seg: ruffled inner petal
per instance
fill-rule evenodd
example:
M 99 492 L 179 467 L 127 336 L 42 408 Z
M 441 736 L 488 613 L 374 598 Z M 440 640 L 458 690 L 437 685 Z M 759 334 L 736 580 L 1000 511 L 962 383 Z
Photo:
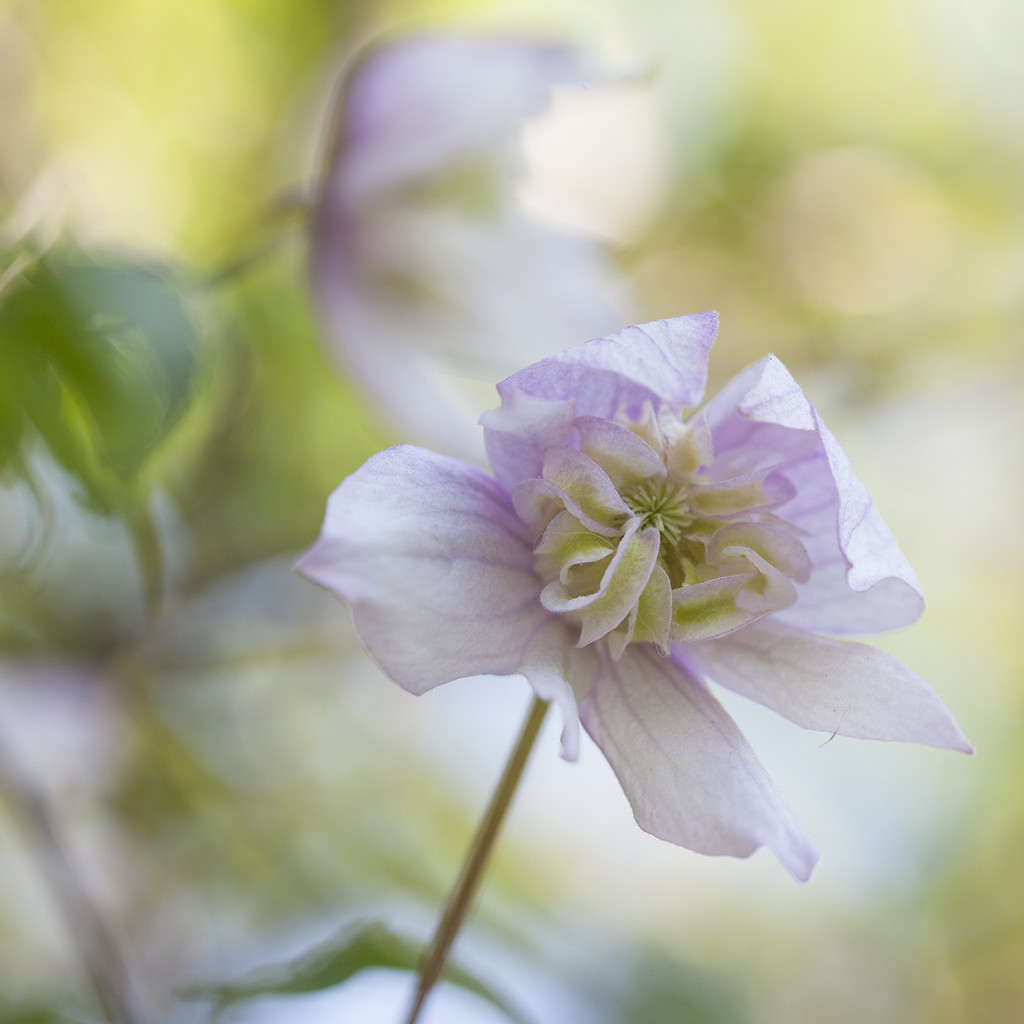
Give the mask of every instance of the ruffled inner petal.
M 580 450 L 602 468 L 619 491 L 634 485 L 650 477 L 664 477 L 666 472 L 662 458 L 643 437 L 625 427 L 604 419 L 593 417 L 579 417 L 574 422 L 580 437 Z
M 694 482 L 690 490 L 690 499 L 693 510 L 700 515 L 716 518 L 723 518 L 775 508 L 793 498 L 796 489 L 785 475 L 776 471 L 749 474 L 728 480 L 711 483 Z
M 572 612 L 581 615 L 590 606 L 601 600 L 592 617 L 606 615 L 630 594 L 636 600 L 651 570 L 647 569 L 642 581 L 638 579 L 646 564 L 657 558 L 657 531 L 638 531 L 639 520 L 634 519 L 628 526 L 617 546 L 607 561 L 594 561 L 570 567 L 567 573 L 561 572 L 541 590 L 541 603 L 550 611 L 556 613 Z M 627 607 L 607 629 L 613 628 L 626 615 Z
M 659 565 L 655 565 L 648 581 L 638 600 L 636 612 L 632 624 L 632 638 L 639 642 L 653 642 L 660 651 L 666 651 L 668 646 L 672 611 L 672 591 L 667 572 Z
M 739 606 L 738 599 L 744 588 L 756 582 L 759 573 L 747 571 L 682 586 L 672 590 L 672 615 L 669 638 L 672 643 L 690 643 L 722 635 L 744 626 L 757 617 L 757 613 Z
M 560 488 L 588 520 L 612 528 L 620 525 L 632 512 L 620 496 L 616 487 L 608 475 L 598 464 L 577 449 L 566 447 L 553 447 L 545 451 L 543 477 Z
M 562 511 L 567 511 L 588 530 L 603 537 L 616 538 L 622 533 L 619 526 L 607 525 L 592 518 L 567 492 L 554 482 L 541 478 L 534 478 L 522 482 L 515 487 L 512 497 L 514 507 L 521 520 L 532 528 L 535 533 L 545 530 L 550 522 Z
M 550 523 L 535 550 L 540 560 L 539 564 L 543 575 L 556 575 L 562 584 L 569 588 L 572 570 L 577 567 L 597 563 L 612 556 L 617 548 L 608 540 L 591 532 L 570 512 L 564 511 L 557 514 Z M 544 568 L 548 568 L 550 572 L 544 573 Z
M 636 608 L 653 570 L 658 556 L 659 536 L 655 529 L 645 529 L 624 540 L 620 546 L 622 553 L 618 564 L 614 569 L 610 567 L 602 584 L 603 593 L 579 610 L 582 627 L 578 646 L 584 646 L 602 637 L 617 626 Z
M 728 557 L 752 552 L 771 566 L 793 579 L 802 582 L 810 578 L 811 562 L 806 550 L 790 529 L 777 524 L 761 522 L 741 522 L 727 524 L 719 529 L 712 538 L 708 550 L 708 562 L 715 566 Z

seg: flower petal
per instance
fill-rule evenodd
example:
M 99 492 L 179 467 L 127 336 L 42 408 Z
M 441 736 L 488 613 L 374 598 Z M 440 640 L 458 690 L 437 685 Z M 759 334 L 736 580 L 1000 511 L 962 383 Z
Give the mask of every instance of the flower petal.
M 632 646 L 614 663 L 608 662 L 592 693 L 581 703 L 580 714 L 585 728 L 602 750 L 617 775 L 640 827 L 656 836 L 701 853 L 747 857 L 761 846 L 770 847 L 793 877 L 806 881 L 817 859 L 818 853 L 733 722 L 692 672 L 681 663 L 658 656 L 650 646 Z
M 535 635 L 527 648 L 519 671 L 530 683 L 537 695 L 556 704 L 562 714 L 561 754 L 568 761 L 576 761 L 579 749 L 579 725 L 578 702 L 590 692 L 600 673 L 600 660 L 594 649 L 577 650 L 571 628 L 564 622 L 551 618 Z
M 685 584 L 672 591 L 671 624 L 669 638 L 672 643 L 691 643 L 719 636 L 742 627 L 763 614 L 763 610 L 744 607 L 739 598 L 744 589 L 757 581 L 759 573 L 753 566 L 752 571 L 735 573 L 699 582 Z
M 709 402 L 703 412 L 714 440 L 715 458 L 710 474 L 715 481 L 776 468 L 788 478 L 794 489 L 793 497 L 773 510 L 779 518 L 795 526 L 813 564 L 811 577 L 798 585 L 799 598 L 793 607 L 781 613 L 785 620 L 802 628 L 840 634 L 876 632 L 908 624 L 919 616 L 924 605 L 917 580 L 836 440 L 780 361 L 771 356 L 746 369 Z
M 624 624 L 607 636 L 607 644 L 613 660 L 618 660 L 627 645 L 632 641 L 654 643 L 660 654 L 667 655 L 672 617 L 672 590 L 669 577 L 661 565 L 655 564 L 647 583 L 640 595 L 637 604 Z
M 540 584 L 534 573 L 531 543 L 506 494 L 490 476 L 465 462 L 404 445 L 383 451 L 369 460 L 331 495 L 321 536 L 296 566 L 301 573 L 349 602 L 359 636 L 387 674 L 406 689 L 416 694 L 450 680 L 476 674 L 512 674 L 518 672 L 525 650 L 548 616 L 539 603 Z
M 720 639 L 692 646 L 687 653 L 694 663 L 715 682 L 760 703 L 805 728 L 859 738 L 913 742 L 971 752 L 971 748 L 937 695 L 924 681 L 891 656 L 867 645 L 818 637 L 771 619 L 765 619 Z
M 602 593 L 594 600 L 578 610 L 582 626 L 578 644 L 585 646 L 604 636 L 621 623 L 635 609 L 649 581 L 658 556 L 660 540 L 657 529 L 649 528 L 630 536 L 624 536 L 617 557 L 618 564 L 610 566 L 606 575 L 607 583 L 602 582 Z
M 665 465 L 661 457 L 642 437 L 625 427 L 607 420 L 594 417 L 578 417 L 574 423 L 579 433 L 579 449 L 602 468 L 619 492 L 652 477 L 660 478 L 666 475 Z
M 811 570 L 810 560 L 803 546 L 793 533 L 780 525 L 768 522 L 733 522 L 721 527 L 713 535 L 708 545 L 708 563 L 716 566 L 731 555 L 753 553 L 795 580 L 807 580 Z
M 634 326 L 538 362 L 510 376 L 498 385 L 503 407 L 482 417 L 488 453 L 498 479 L 510 487 L 521 475 L 539 476 L 544 449 L 530 437 L 522 437 L 512 459 L 507 439 L 492 438 L 492 433 L 506 434 L 515 429 L 515 421 L 504 414 L 505 406 L 517 407 L 523 396 L 555 402 L 574 400 L 576 415 L 613 419 L 618 411 L 635 420 L 643 418 L 645 402 L 659 406 L 664 402 L 678 409 L 699 404 L 705 387 L 707 356 L 717 331 L 717 314 L 701 313 Z
M 789 479 L 777 471 L 768 471 L 749 474 L 728 480 L 705 484 L 699 482 L 691 483 L 689 492 L 691 506 L 698 515 L 719 518 L 737 515 L 744 516 L 751 512 L 769 509 L 791 500 L 795 494 L 795 488 Z
M 834 436 L 815 413 L 823 450 L 820 460 L 809 458 L 788 472 L 797 489 L 797 497 L 791 505 L 780 507 L 777 513 L 809 536 L 805 544 L 815 566 L 809 582 L 797 585 L 801 595 L 798 604 L 784 614 L 788 622 L 805 629 L 840 634 L 878 632 L 906 626 L 920 617 L 925 605 L 918 580 Z M 809 499 L 811 487 L 804 488 L 800 477 L 824 477 L 824 463 L 837 493 L 832 507 L 825 513 Z M 832 529 L 825 533 L 825 521 Z
M 572 511 L 561 511 L 552 518 L 534 552 L 557 570 L 556 577 L 567 586 L 575 568 L 610 559 L 617 547 L 607 539 L 590 531 Z
M 335 176 L 332 188 L 344 190 L 346 202 L 363 202 L 372 195 L 402 187 L 508 135 L 516 124 L 545 105 L 553 85 L 580 79 L 573 52 L 564 46 L 509 38 L 485 38 L 439 33 L 415 36 L 373 48 L 353 70 L 338 113 L 336 151 L 331 163 Z

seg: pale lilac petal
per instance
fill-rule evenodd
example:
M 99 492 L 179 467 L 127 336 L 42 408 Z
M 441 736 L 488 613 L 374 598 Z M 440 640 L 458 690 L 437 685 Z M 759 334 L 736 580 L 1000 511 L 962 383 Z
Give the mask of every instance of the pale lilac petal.
M 819 445 L 813 408 L 782 363 L 773 356 L 768 356 L 743 370 L 705 404 L 702 415 L 712 436 L 714 459 L 711 469 L 711 480 L 718 481 L 765 471 L 799 459 L 814 451 Z
M 593 687 L 600 673 L 600 660 L 594 648 L 577 650 L 572 627 L 563 621 L 552 618 L 536 633 L 527 648 L 519 671 L 529 682 L 540 698 L 553 702 L 562 713 L 561 753 L 567 761 L 576 761 L 579 750 L 579 723 L 578 704 Z
M 519 390 L 534 397 L 553 399 L 576 398 L 578 416 L 594 416 L 611 419 L 620 411 L 632 419 L 640 420 L 645 402 L 659 403 L 659 399 L 679 409 L 698 405 L 705 388 L 708 353 L 717 333 L 718 321 L 715 312 L 681 316 L 628 327 L 614 334 L 559 353 L 515 373 L 497 386 L 500 395 Z
M 795 501 L 778 512 L 812 539 L 807 546 L 817 569 L 808 583 L 800 585 L 801 599 L 785 618 L 804 629 L 842 634 L 877 632 L 898 628 L 917 621 L 925 606 L 919 582 L 860 480 L 855 476 L 846 455 L 830 431 L 815 413 L 829 474 L 836 487 L 838 499 L 833 513 L 839 544 L 824 548 L 813 543 L 823 531 L 821 510 L 815 508 L 809 494 L 802 502 L 799 476 L 820 475 L 813 460 L 805 460 L 807 466 L 795 467 L 790 475 L 798 489 Z M 849 594 L 831 584 L 842 572 Z
M 924 606 L 917 580 L 838 443 L 781 362 L 769 356 L 743 372 L 707 404 L 704 415 L 713 435 L 715 458 L 710 475 L 715 480 L 776 468 L 793 485 L 793 497 L 773 510 L 782 519 L 796 527 L 814 566 L 809 580 L 798 584 L 798 601 L 779 616 L 800 628 L 839 634 L 877 632 L 903 626 L 918 618 Z
M 595 417 L 579 417 L 574 421 L 579 437 L 579 450 L 599 464 L 619 491 L 652 477 L 665 477 L 666 469 L 663 460 L 645 440 L 629 429 L 613 422 Z
M 649 646 L 627 648 L 619 662 L 605 664 L 602 676 L 579 710 L 584 727 L 602 750 L 617 775 L 640 827 L 656 836 L 701 853 L 747 857 L 762 845 L 771 849 L 794 878 L 806 881 L 818 857 L 816 848 L 797 823 L 790 810 L 731 719 L 695 677 L 674 661 L 658 656 Z
M 482 413 L 479 422 L 484 428 L 484 439 L 488 460 L 500 482 L 511 492 L 519 482 L 541 477 L 545 450 L 551 447 L 570 445 L 577 436 L 574 420 L 575 402 L 573 398 L 554 400 L 536 398 L 521 392 L 513 392 L 504 398 L 501 407 Z
M 856 738 L 912 742 L 970 752 L 971 748 L 933 689 L 896 659 L 868 645 L 819 637 L 771 619 L 763 619 L 727 637 L 693 646 L 686 654 L 710 679 L 779 713 L 802 727 Z
M 330 163 L 338 180 L 333 186 L 343 190 L 346 202 L 363 202 L 368 196 L 405 186 L 509 135 L 518 123 L 545 105 L 552 85 L 580 80 L 575 56 L 566 46 L 511 38 L 426 34 L 384 44 L 370 51 L 353 69 L 339 109 L 335 157 Z
M 539 603 L 540 584 L 534 573 L 532 548 L 524 527 L 512 510 L 510 498 L 492 478 L 467 463 L 412 447 L 396 447 L 375 455 L 331 495 L 321 536 L 297 565 L 299 572 L 349 602 L 359 636 L 388 675 L 409 691 L 419 693 L 448 680 L 478 674 L 516 674 L 530 641 L 548 616 Z
M 717 333 L 717 314 L 701 313 L 634 326 L 538 362 L 505 379 L 497 386 L 503 406 L 520 404 L 523 396 L 555 402 L 573 401 L 576 416 L 612 419 L 619 412 L 639 421 L 646 403 L 665 404 L 681 409 L 699 404 L 704 391 L 708 353 Z M 529 438 L 516 437 L 517 447 L 510 446 L 507 438 L 493 439 L 492 433 L 506 434 L 514 428 L 514 421 L 508 423 L 501 410 L 483 417 L 489 459 L 499 479 L 511 487 L 520 472 L 538 476 L 544 450 Z

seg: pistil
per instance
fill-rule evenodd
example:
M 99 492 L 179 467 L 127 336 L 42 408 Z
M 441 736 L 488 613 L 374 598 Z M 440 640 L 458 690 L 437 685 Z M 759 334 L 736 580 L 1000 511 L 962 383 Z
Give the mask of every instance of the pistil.
M 621 496 L 626 505 L 641 518 L 641 529 L 653 526 L 657 529 L 664 543 L 673 548 L 678 547 L 684 536 L 685 531 L 694 521 L 695 517 L 689 508 L 684 487 L 666 478 L 651 478 L 624 491 Z

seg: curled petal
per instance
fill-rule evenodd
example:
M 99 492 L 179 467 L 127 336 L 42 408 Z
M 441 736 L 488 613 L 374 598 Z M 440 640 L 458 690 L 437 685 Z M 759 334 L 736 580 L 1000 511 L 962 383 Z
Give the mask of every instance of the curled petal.
M 762 845 L 771 849 L 795 879 L 806 881 L 817 859 L 818 853 L 733 722 L 700 682 L 681 663 L 658 656 L 651 647 L 629 647 L 618 662 L 608 662 L 594 689 L 579 707 L 582 723 L 605 755 L 619 779 L 640 827 L 656 836 L 701 853 L 747 857 Z
M 804 547 L 788 529 L 773 523 L 751 522 L 738 522 L 725 525 L 715 532 L 708 547 L 708 561 L 713 565 L 719 564 L 723 558 L 738 554 L 745 557 L 749 551 L 795 580 L 807 580 L 811 570 L 810 560 Z
M 556 483 L 542 478 L 533 478 L 516 484 L 513 493 L 513 505 L 518 516 L 536 532 L 545 528 L 562 510 L 567 511 L 591 532 L 606 538 L 615 538 L 621 535 L 621 526 L 603 523 L 594 518 Z M 607 518 L 608 509 L 602 510 L 593 502 L 590 509 Z M 619 515 L 621 519 L 628 514 L 628 509 Z
M 567 761 L 576 761 L 579 749 L 579 725 L 578 704 L 592 689 L 600 673 L 600 660 L 593 648 L 576 650 L 571 629 L 568 624 L 552 618 L 535 634 L 527 648 L 520 669 L 540 698 L 554 702 L 562 714 L 561 753 Z
M 732 574 L 681 586 L 672 591 L 672 615 L 669 638 L 672 643 L 690 643 L 722 635 L 746 625 L 763 613 L 762 609 L 745 608 L 739 598 L 744 589 L 756 581 L 758 577 L 756 570 Z
M 610 578 L 599 596 L 578 611 L 582 624 L 579 646 L 584 646 L 604 636 L 621 623 L 636 608 L 647 585 L 658 556 L 659 540 L 657 530 L 650 528 L 624 538 L 620 545 L 621 558 L 614 570 L 609 569 Z
M 791 481 L 781 473 L 770 470 L 768 473 L 758 472 L 716 483 L 705 484 L 699 483 L 691 484 L 690 499 L 694 511 L 699 515 L 716 518 L 763 511 L 777 506 L 792 499 L 796 492 Z
M 549 449 L 544 453 L 543 478 L 556 484 L 584 514 L 589 520 L 607 526 L 620 525 L 625 518 L 631 515 L 631 510 L 625 503 L 605 471 L 593 461 L 575 448 L 558 447 Z
M 639 520 L 634 519 L 625 532 L 615 552 L 606 565 L 595 564 L 584 568 L 581 581 L 571 574 L 565 579 L 562 575 L 548 584 L 541 592 L 541 601 L 544 607 L 553 613 L 572 612 L 582 621 L 579 645 L 584 646 L 603 636 L 620 624 L 636 605 L 649 579 L 658 555 L 659 539 L 657 531 L 652 528 L 638 532 Z
M 645 404 L 659 406 L 664 402 L 678 409 L 698 405 L 705 389 L 707 356 L 717 332 L 717 314 L 702 313 L 626 328 L 618 333 L 563 352 L 533 364 L 505 379 L 497 386 L 503 405 L 518 402 L 521 395 L 557 402 L 573 399 L 576 415 L 613 419 L 618 412 L 638 421 L 644 413 Z M 516 464 L 506 461 L 506 451 L 487 435 L 502 423 L 500 418 L 488 416 L 483 419 L 488 454 L 498 478 L 508 485 L 514 474 L 530 464 L 541 465 L 543 449 L 534 446 L 532 452 L 516 451 Z
M 607 539 L 592 532 L 570 511 L 559 512 L 551 521 L 535 549 L 536 554 L 557 570 L 557 578 L 568 587 L 574 568 L 595 563 L 611 558 L 616 549 L 614 544 Z
M 498 479 L 511 492 L 519 482 L 541 476 L 545 451 L 550 447 L 571 445 L 576 436 L 574 399 L 554 400 L 535 398 L 522 392 L 511 392 L 503 401 L 501 407 L 481 414 L 479 421 L 484 428 L 484 440 L 488 459 Z
M 695 664 L 715 682 L 760 703 L 805 728 L 858 738 L 912 742 L 970 752 L 971 748 L 937 695 L 924 681 L 892 657 L 867 645 L 815 636 L 772 619 L 763 619 L 725 638 L 694 646 L 688 653 Z
M 597 417 L 579 417 L 574 422 L 579 434 L 579 449 L 602 468 L 619 491 L 652 477 L 664 477 L 666 473 L 664 461 L 644 439 L 625 427 Z
M 358 635 L 387 674 L 410 692 L 419 693 L 446 681 L 476 674 L 512 674 L 518 672 L 526 647 L 548 616 L 538 601 L 540 585 L 534 573 L 532 545 L 506 494 L 490 476 L 465 462 L 404 445 L 381 452 L 343 482 L 330 498 L 321 537 L 296 565 L 301 573 L 350 603 Z
M 714 480 L 775 468 L 791 482 L 794 496 L 773 511 L 796 528 L 813 564 L 810 578 L 798 584 L 799 597 L 795 605 L 781 614 L 787 621 L 804 629 L 841 634 L 875 632 L 904 626 L 921 615 L 923 601 L 917 580 L 838 443 L 781 362 L 770 356 L 744 371 L 709 402 L 704 413 L 715 444 Z
M 672 587 L 666 571 L 659 565 L 655 564 L 645 587 L 625 623 L 607 635 L 607 642 L 612 658 L 618 661 L 629 642 L 652 642 L 660 654 L 667 655 L 672 617 Z

